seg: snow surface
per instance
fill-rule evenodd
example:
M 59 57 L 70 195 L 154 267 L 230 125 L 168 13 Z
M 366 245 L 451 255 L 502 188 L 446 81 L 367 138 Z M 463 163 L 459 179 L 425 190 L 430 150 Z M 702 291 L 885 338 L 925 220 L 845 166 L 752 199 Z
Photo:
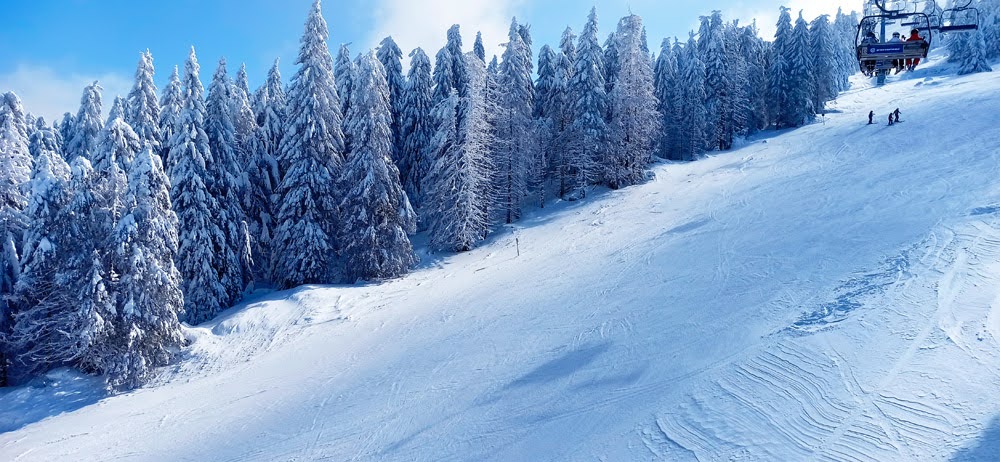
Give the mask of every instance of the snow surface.
M 381 285 L 354 287 L 311 287 L 261 296 L 188 333 L 194 342 L 185 361 L 164 372 L 161 382 L 126 395 L 101 398 L 72 376 L 59 373 L 48 383 L 0 393 L 0 460 L 364 460 L 994 460 L 1000 457 L 1000 189 L 999 115 L 1000 74 L 947 77 L 931 67 L 880 89 L 861 86 L 843 95 L 823 121 L 693 163 L 657 165 L 655 181 L 578 203 L 565 203 L 533 215 L 475 251 L 456 256 L 425 256 L 422 268 L 406 278 Z M 898 106 L 903 124 L 886 128 L 883 120 Z M 865 126 L 868 110 L 875 110 L 881 125 Z

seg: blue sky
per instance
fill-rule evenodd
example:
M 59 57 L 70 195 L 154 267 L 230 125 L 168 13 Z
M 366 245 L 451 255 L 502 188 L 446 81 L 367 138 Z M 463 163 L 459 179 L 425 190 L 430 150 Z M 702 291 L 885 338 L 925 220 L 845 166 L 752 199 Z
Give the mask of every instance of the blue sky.
M 162 87 L 173 65 L 182 65 L 190 46 L 195 45 L 203 69 L 202 78 L 207 82 L 220 57 L 225 56 L 233 73 L 241 61 L 247 64 L 252 87 L 260 83 L 274 59 L 280 56 L 285 79 L 292 75 L 298 40 L 311 0 L 5 0 L 4 8 L 7 19 L 0 35 L 0 91 L 14 90 L 22 97 L 27 110 L 50 118 L 67 111 L 75 112 L 83 86 L 97 78 L 105 88 L 105 107 L 116 94 L 127 92 L 140 52 L 149 47 L 157 64 L 157 85 Z M 653 48 L 666 36 L 685 36 L 701 16 L 718 8 L 729 18 L 758 18 L 765 35 L 771 33 L 779 5 L 805 10 L 806 17 L 835 12 L 838 6 L 860 9 L 861 0 L 705 0 L 697 1 L 647 0 L 326 0 L 322 6 L 331 31 L 331 47 L 350 42 L 355 53 L 375 46 L 384 35 L 392 34 L 405 52 L 419 45 L 433 55 L 443 42 L 448 25 L 459 22 L 468 48 L 478 30 L 482 30 L 490 52 L 501 53 L 498 44 L 502 41 L 512 16 L 531 25 L 536 49 L 545 43 L 556 44 L 567 24 L 579 31 L 591 6 L 597 6 L 601 21 L 601 38 L 613 29 L 617 19 L 631 11 L 644 17 Z

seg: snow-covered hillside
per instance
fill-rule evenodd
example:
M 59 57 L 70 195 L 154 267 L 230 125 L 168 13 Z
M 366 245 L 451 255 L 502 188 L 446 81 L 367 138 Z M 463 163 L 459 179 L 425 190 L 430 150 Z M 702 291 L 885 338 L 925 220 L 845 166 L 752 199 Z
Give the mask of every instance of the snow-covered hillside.
M 161 382 L 129 394 L 102 399 L 88 380 L 54 373 L 51 382 L 0 393 L 0 460 L 368 460 L 994 460 L 1000 456 L 1000 189 L 1000 73 L 954 78 L 929 68 L 883 88 L 859 88 L 843 95 L 823 121 L 693 163 L 657 165 L 655 181 L 578 203 L 559 204 L 498 235 L 480 249 L 457 256 L 424 255 L 423 267 L 403 280 L 365 287 L 313 287 L 263 295 L 188 333 L 194 341 L 187 360 L 163 374 Z M 888 128 L 883 121 L 898 106 L 904 123 Z M 869 109 L 881 124 L 865 126 Z

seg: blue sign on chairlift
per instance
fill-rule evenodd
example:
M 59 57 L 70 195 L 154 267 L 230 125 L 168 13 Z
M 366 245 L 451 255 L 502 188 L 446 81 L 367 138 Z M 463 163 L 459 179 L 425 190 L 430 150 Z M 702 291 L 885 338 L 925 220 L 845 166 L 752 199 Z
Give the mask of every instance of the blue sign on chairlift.
M 904 44 L 901 43 L 897 44 L 872 44 L 868 45 L 868 54 L 875 54 L 879 55 L 886 54 L 899 54 L 904 52 Z

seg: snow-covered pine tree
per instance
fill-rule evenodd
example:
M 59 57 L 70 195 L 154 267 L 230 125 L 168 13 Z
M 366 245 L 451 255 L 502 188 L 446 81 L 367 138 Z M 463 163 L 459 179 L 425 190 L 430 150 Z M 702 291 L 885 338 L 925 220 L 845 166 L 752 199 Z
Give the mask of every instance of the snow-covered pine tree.
M 278 160 L 285 119 L 286 102 L 277 59 L 269 72 L 266 82 L 256 92 L 254 103 L 258 127 L 254 132 L 247 169 L 247 197 L 246 212 L 250 234 L 252 238 L 255 273 L 258 278 L 266 278 L 271 267 L 271 242 L 275 225 L 274 216 L 277 207 L 275 194 L 281 177 Z
M 161 97 L 160 106 L 160 114 L 159 125 L 163 147 L 160 152 L 168 178 L 172 173 L 173 160 L 169 158 L 169 148 L 183 107 L 184 101 L 180 79 L 177 66 L 174 66 L 172 73 Z
M 486 64 L 486 54 L 481 32 L 477 32 L 476 38 L 474 43 L 473 50 L 474 54 L 482 61 Z
M 219 172 L 212 172 L 213 166 L 207 166 L 210 174 L 222 174 L 217 178 L 211 178 L 209 182 L 210 188 L 215 188 L 212 192 L 220 201 L 224 200 L 221 195 L 233 196 L 238 186 L 239 170 L 237 162 L 236 145 L 236 114 L 234 110 L 235 88 L 232 80 L 228 77 L 226 59 L 221 58 L 208 88 L 206 100 L 205 131 L 209 138 L 209 147 L 212 153 L 213 164 L 218 166 Z M 234 200 L 238 199 L 239 195 L 235 194 Z
M 236 163 L 239 175 L 236 186 L 239 194 L 239 199 L 244 219 L 249 227 L 253 221 L 249 216 L 250 209 L 254 207 L 254 200 L 250 188 L 250 171 L 256 169 L 257 159 L 260 154 L 256 152 L 255 141 L 256 132 L 258 128 L 255 114 L 251 106 L 248 78 L 245 64 L 241 64 L 235 81 L 231 88 L 231 98 L 230 102 L 235 136 L 234 150 Z M 256 247 L 255 235 L 251 233 L 250 238 L 253 247 Z M 256 254 L 251 253 L 256 259 Z
M 335 85 L 332 60 L 326 43 L 329 33 L 318 0 L 313 5 L 306 24 L 297 61 L 300 66 L 289 87 L 286 125 L 281 144 L 281 161 L 288 165 L 278 189 L 277 227 L 272 245 L 272 283 L 281 288 L 291 288 L 302 284 L 335 282 L 338 278 L 335 253 L 338 248 L 336 240 L 340 227 L 336 207 L 338 203 L 335 182 L 344 159 L 344 138 L 341 128 L 340 100 Z
M 425 194 L 424 182 L 432 165 L 433 159 L 430 155 L 430 144 L 435 132 L 434 119 L 430 116 L 433 109 L 433 84 L 430 60 L 421 48 L 417 48 L 410 53 L 410 66 L 405 90 L 403 96 L 402 111 L 399 124 L 403 146 L 401 165 L 405 166 L 405 170 L 400 170 L 402 184 L 413 207 L 419 210 Z
M 62 159 L 62 148 L 60 135 L 57 128 L 48 126 L 43 117 L 36 118 L 36 129 L 29 137 L 29 151 L 32 159 L 37 159 L 45 151 L 49 151 L 54 153 Z M 65 171 L 68 180 L 68 164 Z M 65 164 L 64 160 L 61 164 Z
M 528 198 L 540 208 L 544 208 L 548 195 L 547 182 L 550 177 L 548 169 L 550 164 L 548 152 L 544 147 L 550 143 L 550 134 L 551 130 L 546 122 L 535 119 L 535 95 L 532 91 L 532 110 L 531 133 L 533 138 L 532 149 L 527 154 L 529 161 L 527 189 Z M 527 57 L 526 63 L 529 75 L 528 80 L 529 88 L 533 88 L 532 76 L 535 70 L 534 66 L 533 39 L 531 35 L 531 26 L 527 24 L 519 24 L 518 32 L 525 46 Z
M 610 94 L 617 78 L 619 61 L 619 51 L 617 48 L 617 40 L 614 31 L 608 35 L 604 45 L 604 54 L 603 61 L 604 65 L 605 89 L 606 93 Z
M 56 366 L 68 364 L 90 373 L 102 373 L 108 351 L 106 347 L 113 331 L 112 321 L 116 311 L 110 292 L 110 277 L 106 271 L 102 255 L 108 253 L 104 242 L 97 241 L 107 235 L 99 235 L 102 211 L 90 162 L 85 157 L 77 157 L 72 164 L 72 179 L 67 190 L 72 192 L 67 204 L 57 210 L 50 227 L 43 228 L 40 222 L 36 224 L 47 240 L 53 252 L 47 261 L 52 264 L 54 273 L 49 280 L 36 279 L 31 290 L 35 300 L 18 313 L 14 329 L 8 339 L 13 350 L 18 352 L 18 363 L 26 374 L 39 373 Z M 49 188 L 50 198 L 58 195 L 58 188 Z M 53 177 L 60 176 L 53 171 Z
M 707 115 L 706 137 L 706 149 L 727 150 L 731 148 L 736 130 L 734 116 L 736 111 L 735 78 L 738 72 L 732 68 L 735 63 L 730 61 L 731 55 L 728 51 L 722 18 L 720 11 L 713 11 L 711 16 L 702 18 L 702 25 L 699 33 L 698 48 L 706 69 L 706 82 L 705 86 Z
M 1000 1 L 996 0 L 983 0 L 979 6 L 982 24 L 981 27 L 986 50 L 987 60 L 992 61 L 1000 58 Z
M 549 148 L 546 156 L 549 162 L 549 173 L 557 183 L 557 195 L 563 199 L 575 184 L 571 175 L 573 170 L 570 164 L 572 143 L 570 127 L 574 119 L 574 104 L 570 91 L 570 86 L 574 73 L 574 68 L 577 55 L 576 48 L 576 36 L 568 26 L 563 32 L 560 42 L 560 51 L 553 54 L 552 60 L 554 87 L 547 96 L 539 96 L 536 91 L 536 109 L 553 121 L 547 125 L 551 133 L 545 137 Z M 542 72 L 540 63 L 538 72 Z
M 257 91 L 254 98 L 254 111 L 257 123 L 261 130 L 258 134 L 259 148 L 264 147 L 277 164 L 275 181 L 280 181 L 281 174 L 287 166 L 279 161 L 280 141 L 283 135 L 283 125 L 285 120 L 287 101 L 279 67 L 280 62 L 277 58 L 269 71 L 266 81 Z
M 822 111 L 825 103 L 836 98 L 840 88 L 839 82 L 840 78 L 838 70 L 840 66 L 838 62 L 837 36 L 831 25 L 827 15 L 820 15 L 811 22 L 810 29 L 810 45 L 813 55 L 811 60 L 813 81 L 812 88 L 812 103 L 814 108 Z
M 153 58 L 150 52 L 147 50 L 141 54 L 135 75 L 135 82 L 127 98 L 125 120 L 134 130 L 143 144 L 151 146 L 155 153 L 159 153 L 164 143 L 161 137 L 161 113 L 160 106 L 156 93 L 157 89 L 153 80 L 154 72 Z
M 238 143 L 236 129 L 237 114 L 233 113 L 234 107 L 233 102 L 236 91 L 226 72 L 226 62 L 224 58 L 220 61 L 209 88 L 206 101 L 205 130 L 208 137 L 211 156 L 205 166 L 207 175 L 206 185 L 218 204 L 218 212 L 214 219 L 224 234 L 224 245 L 215 249 L 216 266 L 220 273 L 220 280 L 228 296 L 220 302 L 227 308 L 239 301 L 252 279 L 252 260 L 248 243 L 246 217 L 241 200 L 244 196 L 243 168 L 238 157 Z
M 29 112 L 25 112 L 24 118 L 25 124 L 26 136 L 29 140 L 36 131 L 37 129 L 37 118 L 33 114 Z
M 0 158 L 0 219 L 0 237 L 3 241 L 0 250 L 0 338 L 9 333 L 17 307 L 10 299 L 18 279 L 20 271 L 20 244 L 27 221 L 23 211 L 27 205 L 24 186 L 29 181 L 33 162 L 29 149 L 24 111 L 20 99 L 11 91 L 0 96 Z M 6 385 L 8 360 L 11 355 L 6 346 L 0 344 L 0 386 Z
M 242 91 L 247 97 L 248 104 L 250 101 L 250 97 L 249 78 L 246 69 L 246 64 L 241 62 L 240 68 L 237 73 L 237 75 L 233 82 L 234 87 L 234 91 L 237 90 Z
M 604 181 L 612 190 L 643 182 L 644 171 L 651 161 L 657 134 L 661 132 L 653 83 L 653 73 L 649 56 L 643 49 L 643 30 L 642 19 L 635 14 L 621 18 L 615 36 L 618 61 L 617 67 L 617 78 L 609 98 L 612 114 L 608 131 L 610 151 L 603 166 Z
M 125 200 L 128 187 L 127 171 L 130 169 L 136 155 L 143 147 L 142 141 L 132 128 L 125 122 L 122 110 L 112 110 L 106 125 L 100 134 L 97 148 L 93 156 L 94 205 L 97 210 L 96 236 L 100 239 L 98 249 L 113 248 L 114 242 L 111 238 L 118 224 L 127 211 Z M 105 251 L 102 256 L 106 273 L 112 278 L 111 291 L 115 291 L 114 281 L 121 273 L 121 269 L 125 264 L 119 255 Z M 115 106 L 119 106 L 122 98 L 116 98 Z
M 27 205 L 25 210 L 26 228 L 21 246 L 20 275 L 14 290 L 14 301 L 23 309 L 33 306 L 52 288 L 54 283 L 56 239 L 53 235 L 59 225 L 56 220 L 62 208 L 69 199 L 69 184 L 70 174 L 69 167 L 62 158 L 56 138 L 51 128 L 42 125 L 31 137 L 30 150 L 33 154 L 34 164 L 30 180 L 27 185 Z
M 68 163 L 80 155 L 90 160 L 97 145 L 97 138 L 103 127 L 103 120 L 101 116 L 101 93 L 102 89 L 97 81 L 86 87 L 81 98 L 81 106 L 74 121 L 72 137 L 65 142 L 64 153 Z
M 8 302 L 17 307 L 6 346 L 12 357 L 17 357 L 12 369 L 19 372 L 12 375 L 23 376 L 34 374 L 40 366 L 47 368 L 50 364 L 38 365 L 30 355 L 35 342 L 23 341 L 34 333 L 27 332 L 39 322 L 45 322 L 45 318 L 36 318 L 34 308 L 60 288 L 54 276 L 60 263 L 56 253 L 58 240 L 56 232 L 60 225 L 56 219 L 69 198 L 68 179 L 68 167 L 58 153 L 46 147 L 44 143 L 33 143 L 38 153 L 28 186 L 27 225 L 23 238 L 20 275 Z M 37 133 L 33 137 L 33 141 L 38 141 Z
M 242 190 L 242 200 L 246 201 L 247 195 L 246 191 L 248 179 L 246 173 L 254 159 L 253 146 L 253 140 L 257 127 L 256 115 L 252 107 L 248 78 L 245 62 L 240 67 L 232 89 L 231 109 L 234 119 L 235 136 L 236 142 L 235 147 L 237 162 L 240 168 L 241 177 L 239 186 Z
M 788 121 L 793 126 L 799 126 L 811 120 L 816 115 L 816 109 L 813 105 L 810 96 L 813 92 L 814 78 L 812 74 L 814 69 L 811 63 L 815 62 L 815 56 L 810 45 L 808 23 L 804 20 L 802 11 L 800 11 L 791 35 L 789 45 L 786 49 L 790 73 L 787 78 L 790 83 L 789 90 L 789 100 L 791 104 Z
M 969 35 L 966 33 L 953 33 L 944 36 L 942 41 L 948 50 L 949 54 L 946 62 L 953 63 L 957 63 L 960 65 L 964 58 L 968 54 L 969 40 Z
M 117 315 L 114 321 L 113 353 L 106 360 L 106 373 L 110 388 L 117 390 L 134 389 L 148 382 L 154 368 L 168 364 L 173 354 L 184 342 L 178 318 L 183 308 L 183 296 L 180 288 L 181 278 L 174 261 L 178 248 L 177 217 L 171 209 L 169 183 L 158 156 L 148 144 L 136 157 L 131 166 L 125 202 L 128 212 L 118 224 L 114 237 L 115 249 L 124 265 L 120 270 L 116 291 Z
M 242 219 L 237 234 L 244 264 L 243 279 L 244 285 L 238 297 L 242 297 L 242 291 L 259 277 L 264 278 L 265 267 L 256 261 L 260 247 L 255 225 L 257 220 L 249 215 L 253 211 L 255 217 L 259 215 L 256 208 L 260 203 L 255 197 L 255 193 L 251 191 L 251 171 L 256 170 L 261 154 L 257 150 L 256 138 L 258 127 L 255 113 L 252 106 L 248 77 L 245 62 L 240 67 L 232 89 L 231 109 L 234 118 L 235 138 L 234 148 L 239 175 L 236 186 L 239 194 L 240 211 Z
M 677 100 L 676 94 L 680 91 L 678 80 L 678 63 L 673 51 L 673 46 L 670 39 L 663 39 L 654 70 L 654 90 L 658 105 L 660 128 L 659 138 L 657 144 L 657 156 L 663 159 L 672 159 L 679 160 L 673 151 L 678 134 L 679 115 L 676 111 L 674 105 Z
M 532 172 L 537 170 L 535 161 L 539 150 L 533 122 L 534 107 L 534 95 L 529 54 L 518 24 L 514 18 L 509 29 L 508 41 L 499 70 L 499 95 L 495 147 L 492 152 L 495 171 L 495 190 L 498 202 L 492 209 L 498 219 L 506 223 L 512 223 L 521 217 L 523 200 L 528 196 L 530 182 L 540 188 L 540 181 L 532 181 Z
M 126 113 L 126 104 L 125 99 L 120 96 L 116 96 L 110 109 L 109 112 L 108 118 L 105 123 L 105 127 L 115 120 L 120 119 L 124 120 Z
M 574 33 L 571 27 L 567 27 L 563 32 L 560 42 L 560 49 L 562 53 L 562 65 L 568 81 L 572 79 L 574 72 L 575 64 L 577 57 L 577 52 L 576 43 L 577 37 Z
M 789 90 L 791 83 L 788 78 L 790 72 L 795 72 L 788 58 L 792 30 L 791 17 L 788 8 L 781 7 L 775 37 L 771 47 L 771 60 L 768 74 L 769 86 L 769 106 L 771 110 L 772 121 L 779 130 L 785 125 L 790 117 L 789 112 L 790 101 Z
M 37 345 L 39 338 L 34 337 L 35 332 L 27 332 L 25 328 L 46 322 L 46 317 L 37 317 L 36 307 L 62 288 L 56 279 L 56 272 L 60 265 L 59 251 L 66 252 L 60 246 L 73 244 L 58 241 L 58 231 L 62 225 L 58 219 L 69 198 L 69 167 L 58 152 L 53 147 L 54 135 L 39 133 L 50 129 L 41 128 L 32 137 L 32 150 L 37 153 L 35 164 L 28 187 L 28 205 L 25 211 L 27 222 L 22 248 L 20 277 L 15 286 L 12 301 L 18 308 L 9 340 L 10 350 L 18 356 L 14 369 L 20 371 L 20 375 L 27 376 L 51 366 L 47 361 L 38 361 L 33 357 L 34 349 L 52 347 Z
M 60 137 L 60 144 L 63 148 L 60 152 L 65 158 L 67 154 L 65 149 L 72 137 L 74 129 L 74 117 L 70 112 L 66 112 L 61 120 L 58 124 L 58 130 Z
M 531 28 L 529 24 L 520 24 L 518 28 L 518 32 L 522 40 L 525 44 L 528 50 L 529 58 L 529 67 L 533 66 L 533 63 L 534 58 L 532 49 L 533 45 L 533 40 L 530 32 Z
M 788 8 L 781 7 L 777 30 L 773 47 L 770 74 L 770 95 L 774 121 L 777 128 L 798 126 L 809 120 L 814 114 L 810 96 L 813 79 L 811 75 L 812 69 L 808 36 L 808 26 L 800 13 L 793 30 Z
M 224 308 L 229 295 L 221 280 L 220 269 L 215 266 L 220 261 L 215 249 L 226 249 L 226 233 L 218 224 L 219 205 L 217 199 L 211 192 L 209 184 L 211 178 L 207 170 L 207 165 L 213 162 L 208 136 L 205 131 L 205 103 L 203 98 L 204 90 L 199 77 L 200 68 L 193 47 L 186 63 L 183 83 L 182 106 L 170 145 L 170 158 L 172 162 L 170 199 L 178 218 L 179 243 L 176 264 L 182 278 L 181 290 L 184 296 L 185 321 L 193 325 L 211 319 Z
M 604 74 L 603 52 L 598 41 L 598 21 L 596 8 L 592 8 L 579 40 L 573 75 L 569 87 L 569 98 L 572 104 L 573 120 L 570 130 L 573 142 L 569 150 L 566 165 L 572 180 L 573 195 L 584 196 L 586 186 L 599 178 L 600 173 L 597 167 L 605 150 L 607 126 L 604 118 L 608 111 L 608 105 Z
M 700 58 L 696 42 L 692 33 L 686 45 L 682 50 L 675 49 L 675 53 L 678 57 L 678 79 L 681 90 L 676 93 L 673 106 L 675 111 L 680 115 L 674 151 L 675 157 L 685 161 L 695 160 L 703 151 L 707 137 L 705 132 L 707 113 L 704 103 L 706 98 L 705 85 L 705 67 Z
M 399 170 L 400 174 L 405 176 L 404 170 L 408 170 L 409 166 L 404 164 L 402 133 L 400 127 L 403 110 L 403 94 L 407 85 L 402 70 L 402 52 L 391 37 L 385 37 L 378 48 L 377 56 L 384 69 L 389 90 L 392 120 L 391 128 L 392 132 L 392 158 Z
M 561 195 L 565 193 L 566 179 L 564 175 L 563 160 L 564 150 L 562 145 L 564 141 L 563 132 L 566 127 L 566 98 L 568 82 L 562 66 L 562 55 L 553 51 L 550 46 L 544 45 L 539 53 L 538 64 L 538 77 L 535 83 L 535 117 L 540 121 L 539 130 L 539 141 L 545 157 L 548 161 L 546 175 L 555 180 L 557 194 Z
M 495 82 L 499 79 L 499 72 L 500 66 L 498 56 L 494 55 L 489 63 L 487 64 L 486 69 L 487 85 L 489 85 L 491 79 Z
M 33 364 L 22 355 L 33 346 L 18 339 L 21 321 L 31 309 L 58 287 L 54 278 L 59 262 L 56 256 L 55 238 L 54 234 L 59 225 L 56 218 L 68 199 L 69 169 L 59 152 L 57 137 L 54 130 L 44 125 L 44 119 L 39 118 L 36 130 L 31 136 L 30 147 L 34 160 L 31 179 L 26 186 L 27 204 L 24 214 L 26 228 L 20 246 L 19 276 L 11 292 L 5 294 L 5 303 L 11 306 L 14 319 L 7 319 L 8 325 L 4 332 L 10 334 L 5 345 L 0 345 L 0 351 L 9 350 L 11 358 L 20 357 L 12 363 L 13 376 L 25 376 L 33 373 Z
M 744 78 L 743 82 L 745 86 L 743 93 L 748 104 L 745 108 L 746 112 L 744 116 L 745 124 L 745 134 L 750 135 L 767 128 L 769 123 L 768 98 L 768 76 L 767 45 L 759 36 L 755 21 L 750 25 L 739 28 L 737 44 L 738 53 L 745 58 Z
M 447 47 L 443 47 L 436 53 L 432 77 L 434 83 L 433 88 L 433 95 L 432 99 L 436 107 L 442 101 L 450 97 L 452 91 L 457 91 L 454 82 L 454 74 L 453 63 Z
M 951 53 L 949 60 L 958 63 L 959 67 L 958 75 L 963 75 L 981 72 L 991 72 L 992 69 L 989 63 L 988 54 L 982 28 L 969 32 L 957 34 L 953 34 L 948 43 L 949 49 Z
M 649 45 L 647 32 L 644 26 L 641 32 L 640 41 L 640 47 L 644 54 L 648 57 L 651 64 L 655 62 L 655 55 L 651 51 Z
M 437 53 L 433 74 L 433 79 L 435 83 L 433 100 L 435 104 L 449 97 L 452 90 L 457 90 L 460 96 L 464 96 L 466 78 L 465 61 L 462 49 L 462 39 L 459 25 L 455 24 L 448 30 L 446 45 Z
M 342 44 L 339 49 L 335 62 L 333 70 L 336 84 L 336 90 L 341 99 L 340 108 L 342 114 L 346 114 L 349 109 L 350 97 L 353 88 L 356 72 L 356 67 L 354 62 L 351 57 L 351 53 L 349 48 L 349 44 Z
M 723 25 L 723 32 L 727 60 L 729 64 L 730 79 L 729 98 L 731 105 L 730 109 L 726 111 L 727 117 L 720 141 L 720 146 L 724 145 L 728 149 L 732 149 L 735 137 L 746 136 L 750 132 L 749 123 L 751 119 L 750 112 L 753 107 L 753 102 L 749 99 L 751 94 L 749 87 L 749 70 L 751 66 L 747 57 L 740 51 L 740 43 L 742 28 L 738 26 L 738 20 Z
M 51 126 L 47 125 L 43 117 L 39 117 L 36 121 L 36 126 L 40 129 L 42 124 L 49 129 L 48 133 L 52 138 L 58 147 L 57 151 L 62 158 L 62 152 L 63 140 L 60 128 L 61 125 L 59 121 L 53 121 Z
M 849 77 L 858 72 L 859 64 L 854 46 L 858 20 L 851 15 L 845 14 L 839 7 L 833 25 L 835 42 L 833 46 L 836 56 L 836 61 L 838 64 L 836 82 L 836 87 L 838 91 L 843 91 L 849 89 Z
M 103 342 L 90 344 L 97 362 L 96 371 L 108 375 L 114 365 L 125 352 L 120 344 L 124 336 L 131 334 L 121 330 L 120 317 L 124 307 L 118 296 L 121 280 L 131 263 L 119 250 L 121 242 L 117 239 L 116 230 L 130 210 L 127 200 L 128 184 L 127 172 L 131 167 L 137 154 L 144 146 L 138 135 L 124 120 L 124 104 L 122 98 L 117 98 L 108 120 L 100 135 L 98 145 L 93 157 L 94 170 L 91 176 L 92 193 L 93 221 L 90 231 L 94 233 L 93 244 L 105 283 L 104 288 L 111 297 L 109 303 L 113 308 L 113 312 L 103 317 L 104 322 L 110 323 L 110 336 Z M 109 379 L 115 378 L 109 374 Z
M 493 170 L 490 160 L 490 147 L 493 141 L 489 117 L 490 103 L 486 96 L 486 69 L 476 56 L 470 54 L 466 69 L 466 96 L 459 96 L 458 90 L 453 90 L 449 96 L 435 107 L 433 114 L 438 130 L 432 142 L 431 157 L 435 160 L 426 183 L 427 198 L 424 208 L 428 224 L 431 247 L 440 250 L 462 252 L 475 248 L 489 233 L 488 205 L 492 200 L 491 189 Z
M 501 101 L 503 97 L 503 89 L 500 84 L 500 70 L 501 66 L 498 57 L 494 54 L 483 75 L 483 93 L 484 107 L 489 108 L 485 113 L 485 124 L 491 135 L 491 143 L 485 147 L 490 161 L 493 183 L 489 186 L 490 200 L 484 203 L 484 211 L 491 224 L 503 220 L 502 213 L 497 213 L 501 200 L 499 192 L 498 169 L 494 163 L 497 157 L 497 152 L 501 147 L 497 136 L 501 117 Z
M 341 238 L 346 280 L 374 280 L 398 277 L 409 271 L 417 261 L 407 234 L 416 232 L 416 218 L 400 182 L 398 172 L 391 158 L 392 145 L 391 120 L 391 95 L 381 62 L 370 52 L 360 58 L 358 65 L 358 75 L 352 95 L 351 111 L 345 117 L 345 128 L 355 142 L 344 166 L 339 188 L 343 193 L 339 207 L 344 220 Z

